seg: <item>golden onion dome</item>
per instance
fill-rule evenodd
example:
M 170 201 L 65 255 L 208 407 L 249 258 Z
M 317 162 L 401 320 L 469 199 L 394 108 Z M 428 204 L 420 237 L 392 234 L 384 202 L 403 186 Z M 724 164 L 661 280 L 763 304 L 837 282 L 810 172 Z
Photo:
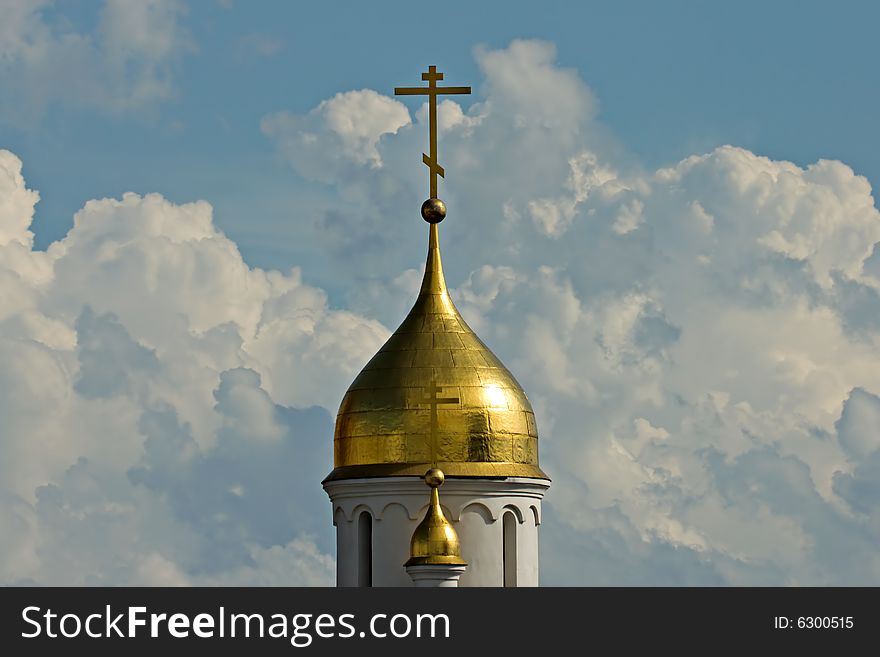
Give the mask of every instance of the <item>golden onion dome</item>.
M 422 476 L 431 465 L 454 477 L 526 477 L 548 479 L 538 464 L 538 438 L 534 414 L 525 392 L 514 377 L 464 321 L 448 294 L 441 263 L 437 222 L 429 224 L 429 245 L 425 272 L 418 298 L 405 320 L 357 376 L 342 400 L 336 420 L 334 440 L 334 469 L 326 480 L 381 476 Z
M 443 484 L 445 477 L 443 472 L 436 468 L 431 468 L 424 475 L 425 482 L 431 489 L 430 502 L 425 516 L 414 532 L 411 540 L 410 557 L 405 566 L 446 564 L 451 565 L 467 565 L 461 556 L 460 542 L 457 533 L 445 516 L 440 505 L 438 488 Z

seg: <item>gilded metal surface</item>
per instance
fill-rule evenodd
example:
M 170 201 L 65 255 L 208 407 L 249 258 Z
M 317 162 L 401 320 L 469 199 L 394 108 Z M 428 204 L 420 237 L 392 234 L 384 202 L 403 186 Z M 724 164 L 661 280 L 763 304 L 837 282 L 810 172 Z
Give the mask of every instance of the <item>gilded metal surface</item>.
M 430 223 L 428 256 L 420 293 L 408 316 L 352 383 L 344 397 L 337 416 L 334 438 L 334 469 L 326 480 L 380 476 L 421 476 L 427 465 L 439 466 L 451 477 L 520 477 L 547 478 L 538 465 L 537 431 L 533 411 L 523 390 L 512 375 L 463 320 L 449 297 L 440 261 L 438 223 L 445 215 L 445 206 L 437 197 L 437 177 L 445 174 L 437 159 L 437 96 L 441 94 L 469 94 L 471 87 L 437 87 L 444 75 L 431 66 L 422 76 L 429 86 L 414 88 L 395 88 L 395 95 L 427 95 L 429 99 L 429 155 L 423 154 L 423 161 L 430 170 L 430 199 L 422 206 L 423 217 Z
M 444 219 L 447 213 L 447 210 L 444 202 L 438 198 L 430 198 L 421 205 L 421 214 L 424 220 L 430 223 L 438 223 Z
M 422 73 L 421 78 L 429 83 L 427 87 L 394 88 L 395 95 L 427 95 L 429 99 L 429 145 L 430 155 L 423 154 L 423 163 L 428 166 L 430 174 L 430 199 L 437 199 L 437 176 L 445 177 L 445 170 L 439 165 L 437 157 L 437 96 L 441 94 L 471 94 L 471 87 L 438 87 L 436 83 L 444 78 L 444 74 L 437 72 L 436 67 L 432 65 L 427 72 Z
M 538 465 L 538 438 L 534 415 L 527 397 L 514 377 L 463 320 L 448 294 L 440 260 L 437 224 L 431 224 L 425 274 L 418 298 L 401 325 L 355 379 L 343 399 L 336 420 L 334 440 L 334 470 L 327 479 L 404 475 L 421 476 L 430 464 L 441 468 L 450 477 L 520 477 L 547 478 Z
M 417 527 L 411 539 L 410 558 L 404 566 L 444 564 L 467 565 L 461 557 L 460 541 L 456 532 L 443 513 L 439 500 L 439 487 L 443 484 L 445 477 L 441 469 L 431 468 L 424 475 L 425 482 L 431 488 L 430 501 L 425 517 Z

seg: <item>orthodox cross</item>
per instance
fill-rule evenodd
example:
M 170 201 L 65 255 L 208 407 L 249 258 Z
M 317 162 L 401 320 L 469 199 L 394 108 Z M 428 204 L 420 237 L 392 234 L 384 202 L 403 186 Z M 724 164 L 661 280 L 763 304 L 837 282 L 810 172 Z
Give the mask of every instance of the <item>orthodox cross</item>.
M 442 392 L 443 388 L 437 386 L 436 381 L 432 380 L 431 384 L 424 388 L 426 395 L 421 402 L 424 404 L 429 404 L 431 409 L 430 442 L 430 450 L 432 467 L 436 467 L 437 460 L 438 405 L 445 404 L 457 404 L 460 400 L 456 397 L 438 397 L 438 394 Z
M 428 82 L 428 87 L 398 87 L 394 89 L 395 95 L 427 95 L 429 99 L 429 145 L 430 155 L 423 154 L 423 162 L 429 167 L 430 175 L 430 199 L 437 199 L 437 175 L 444 177 L 445 171 L 438 163 L 437 154 L 437 96 L 441 94 L 471 94 L 471 87 L 438 87 L 436 83 L 444 77 L 443 73 L 438 73 L 435 66 L 431 65 L 427 71 L 421 74 L 422 79 Z

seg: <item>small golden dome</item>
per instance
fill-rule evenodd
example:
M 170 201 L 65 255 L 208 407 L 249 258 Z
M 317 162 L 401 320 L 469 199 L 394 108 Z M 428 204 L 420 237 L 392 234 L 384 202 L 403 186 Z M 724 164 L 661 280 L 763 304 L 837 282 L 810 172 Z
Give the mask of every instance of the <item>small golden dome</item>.
M 326 480 L 393 475 L 422 476 L 427 466 L 441 467 L 448 477 L 522 477 L 548 479 L 538 464 L 538 435 L 533 411 L 524 391 L 514 377 L 465 322 L 449 297 L 442 269 L 437 222 L 429 225 L 429 246 L 424 277 L 417 300 L 405 320 L 351 384 L 340 405 L 334 433 L 334 469 Z
M 446 564 L 453 565 L 467 565 L 461 557 L 460 542 L 456 532 L 444 515 L 440 505 L 438 488 L 444 483 L 444 473 L 435 467 L 425 473 L 424 478 L 426 483 L 431 489 L 431 498 L 425 517 L 415 530 L 411 540 L 410 558 L 404 566 Z

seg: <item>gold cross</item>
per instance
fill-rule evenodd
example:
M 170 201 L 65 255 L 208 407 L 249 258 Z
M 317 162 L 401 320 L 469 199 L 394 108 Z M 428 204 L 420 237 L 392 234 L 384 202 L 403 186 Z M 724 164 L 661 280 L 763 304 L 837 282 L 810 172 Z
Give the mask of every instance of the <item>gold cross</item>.
M 438 425 L 438 420 L 437 407 L 441 404 L 455 404 L 459 403 L 459 398 L 455 397 L 449 397 L 441 398 L 437 396 L 443 389 L 437 386 L 436 381 L 432 380 L 431 384 L 423 389 L 428 394 L 423 398 L 422 403 L 430 405 L 431 411 L 431 420 L 430 449 L 432 466 L 436 468 L 437 460 L 436 448 Z
M 428 70 L 421 75 L 422 79 L 428 82 L 428 87 L 398 87 L 394 89 L 395 95 L 429 95 L 429 145 L 430 155 L 423 154 L 423 162 L 429 167 L 430 175 L 430 198 L 437 198 L 437 175 L 444 177 L 445 171 L 439 164 L 437 160 L 437 94 L 471 94 L 471 87 L 437 87 L 436 82 L 443 79 L 444 75 L 436 71 L 436 66 L 431 65 Z

